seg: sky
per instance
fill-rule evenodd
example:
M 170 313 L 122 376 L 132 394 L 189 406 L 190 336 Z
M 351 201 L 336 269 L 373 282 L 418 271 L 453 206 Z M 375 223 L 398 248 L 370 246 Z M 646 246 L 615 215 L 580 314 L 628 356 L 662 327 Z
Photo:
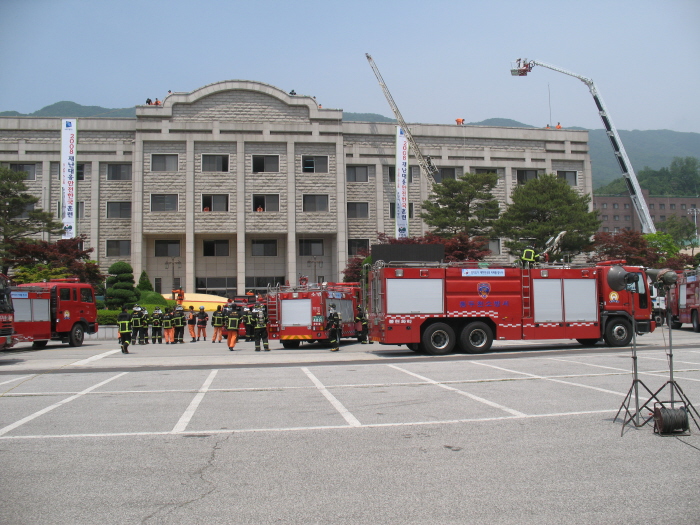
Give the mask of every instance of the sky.
M 394 117 L 364 53 L 371 54 L 407 123 L 450 124 L 458 117 L 474 123 L 490 118 L 507 118 L 535 126 L 556 125 L 597 129 L 603 128 L 587 86 L 574 77 L 537 66 L 527 77 L 510 76 L 511 64 L 518 58 L 534 59 L 594 80 L 617 129 L 634 130 L 666 129 L 700 133 L 700 0 L 421 0 L 357 0 L 350 2 L 318 0 L 0 0 L 0 110 L 30 113 L 61 100 L 110 108 L 130 107 L 166 95 L 168 90 L 185 93 L 221 80 L 254 80 L 316 98 L 323 107 Z

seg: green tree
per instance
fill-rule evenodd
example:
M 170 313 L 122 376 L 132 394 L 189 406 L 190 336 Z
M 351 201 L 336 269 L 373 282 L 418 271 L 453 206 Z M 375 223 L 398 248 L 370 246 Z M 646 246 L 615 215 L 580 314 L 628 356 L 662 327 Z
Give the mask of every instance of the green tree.
M 547 240 L 563 231 L 568 231 L 562 240 L 560 251 L 576 255 L 585 251 L 592 245 L 590 239 L 600 225 L 596 212 L 589 212 L 588 207 L 591 199 L 590 195 L 580 195 L 564 180 L 552 175 L 547 174 L 515 188 L 511 196 L 511 203 L 493 225 L 493 234 L 510 239 L 504 243 L 512 255 L 520 255 L 525 247 L 531 245 L 538 253 L 544 251 Z
M 489 231 L 492 222 L 498 218 L 499 210 L 498 202 L 491 193 L 498 181 L 498 176 L 494 173 L 486 173 L 480 174 L 468 173 L 456 179 L 445 179 L 440 183 L 433 186 L 433 199 L 424 202 L 421 217 L 427 224 L 434 228 L 433 233 L 443 237 L 450 237 L 459 233 L 465 233 L 472 236 L 486 235 Z
M 140 291 L 153 291 L 153 288 L 146 271 L 144 269 L 140 276 L 139 281 L 137 287 Z
M 649 191 L 651 195 L 660 196 L 696 196 L 700 194 L 700 160 L 694 157 L 675 157 L 669 167 L 663 167 L 657 170 L 646 167 L 637 173 L 637 177 L 640 187 Z M 598 189 L 594 192 L 598 195 L 615 195 L 629 192 L 624 178 L 621 177 Z
M 109 276 L 106 282 L 107 287 L 106 292 L 105 303 L 109 309 L 120 309 L 124 306 L 130 307 L 138 301 L 140 297 L 140 291 L 134 287 L 134 278 L 132 266 L 125 262 L 120 261 L 111 265 L 108 270 Z
M 697 242 L 695 224 L 686 217 L 681 217 L 673 215 L 666 220 L 658 224 L 657 225 L 657 230 L 662 231 L 670 235 L 675 243 L 679 246 L 689 246 Z
M 53 279 L 61 279 L 69 277 L 69 273 L 67 269 L 43 264 L 37 264 L 29 266 L 14 266 L 13 271 L 12 280 L 13 284 L 17 284 L 36 283 Z
M 40 199 L 29 194 L 25 183 L 27 172 L 16 172 L 6 167 L 0 166 L 0 258 L 2 262 L 2 273 L 9 273 L 10 264 L 7 260 L 9 247 L 12 242 L 44 232 L 55 234 L 60 234 L 63 230 L 63 223 L 54 220 L 53 214 L 34 207 Z

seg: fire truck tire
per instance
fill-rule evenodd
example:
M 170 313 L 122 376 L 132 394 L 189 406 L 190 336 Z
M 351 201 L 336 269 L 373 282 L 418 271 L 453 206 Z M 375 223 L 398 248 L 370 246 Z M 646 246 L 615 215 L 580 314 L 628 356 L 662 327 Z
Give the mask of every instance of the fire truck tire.
M 300 344 L 300 340 L 284 340 L 286 341 L 282 341 L 282 346 L 286 349 L 295 349 L 299 348 Z
M 670 326 L 671 326 L 672 329 L 679 329 L 682 327 L 682 323 L 677 321 L 672 321 Z
M 407 343 L 406 346 L 411 350 L 417 353 L 425 353 L 425 349 L 423 347 L 422 343 Z
M 700 321 L 698 313 L 698 311 L 693 311 L 692 316 L 692 325 L 693 331 L 697 333 L 700 332 Z
M 429 325 L 425 330 L 422 337 L 422 344 L 425 348 L 426 352 L 431 355 L 444 355 L 452 353 L 454 349 L 456 340 L 454 330 L 448 325 L 444 323 L 439 322 Z
M 83 325 L 80 323 L 76 323 L 72 328 L 70 332 L 69 339 L 69 346 L 75 347 L 79 347 L 83 344 L 84 338 L 85 333 Z
M 493 342 L 493 333 L 491 329 L 486 323 L 480 322 L 472 322 L 465 326 L 460 335 L 460 344 L 463 351 L 473 354 L 478 354 L 486 352 L 490 349 Z
M 48 342 L 48 340 L 43 340 L 41 341 L 34 341 L 32 345 L 32 348 L 35 349 L 41 349 L 46 347 Z
M 627 346 L 631 342 L 633 335 L 630 322 L 626 319 L 621 317 L 617 317 L 609 321 L 605 329 L 604 339 L 608 346 L 617 347 Z

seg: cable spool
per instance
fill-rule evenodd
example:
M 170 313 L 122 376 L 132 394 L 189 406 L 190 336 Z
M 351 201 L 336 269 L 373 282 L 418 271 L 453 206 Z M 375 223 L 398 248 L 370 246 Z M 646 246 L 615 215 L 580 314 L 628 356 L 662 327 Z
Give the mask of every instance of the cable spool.
M 686 407 L 676 409 L 670 408 L 666 408 L 657 404 L 654 409 L 655 431 L 662 435 L 665 434 L 671 434 L 675 432 L 689 432 L 689 424 L 688 413 Z

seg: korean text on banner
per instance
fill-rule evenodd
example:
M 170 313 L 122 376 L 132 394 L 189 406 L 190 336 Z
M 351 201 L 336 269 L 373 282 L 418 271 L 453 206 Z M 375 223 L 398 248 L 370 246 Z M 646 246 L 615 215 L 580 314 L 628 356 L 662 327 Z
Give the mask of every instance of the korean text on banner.
M 61 204 L 62 212 L 63 232 L 62 239 L 68 239 L 76 236 L 76 204 L 75 200 L 76 196 L 76 171 L 77 167 L 76 160 L 77 128 L 77 123 L 76 119 L 62 119 L 61 152 L 61 171 L 62 191 Z
M 409 148 L 408 141 L 402 128 L 397 125 L 396 144 L 396 157 L 395 180 L 396 197 L 395 202 L 395 238 L 406 238 L 409 236 L 408 209 L 408 190 Z

